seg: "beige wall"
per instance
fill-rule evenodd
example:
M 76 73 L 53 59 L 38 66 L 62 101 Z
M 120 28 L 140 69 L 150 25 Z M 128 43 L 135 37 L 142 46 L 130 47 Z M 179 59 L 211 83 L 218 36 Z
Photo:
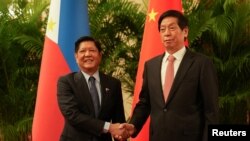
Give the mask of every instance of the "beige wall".
M 130 118 L 132 105 L 133 101 L 133 96 L 132 98 L 131 93 L 126 93 L 128 92 L 124 91 L 124 89 L 127 89 L 123 86 L 123 99 L 124 105 L 125 115 L 127 120 Z M 146 8 L 145 10 L 147 10 L 147 7 L 145 7 L 149 0 L 128 0 L 134 2 L 141 4 L 143 9 Z
M 142 0 L 130 0 L 128 1 L 133 1 L 138 3 L 142 3 L 144 1 Z

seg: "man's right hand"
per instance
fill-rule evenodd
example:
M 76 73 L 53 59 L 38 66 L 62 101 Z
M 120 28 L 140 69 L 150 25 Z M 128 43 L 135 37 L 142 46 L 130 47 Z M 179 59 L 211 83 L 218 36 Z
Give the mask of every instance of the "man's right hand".
M 126 123 L 122 123 L 121 125 L 120 123 L 120 128 L 125 129 L 126 129 L 126 130 L 130 136 L 135 133 L 135 128 L 133 124 Z
M 118 140 L 123 141 L 128 140 L 126 139 L 130 137 L 130 136 L 129 132 L 124 128 L 122 127 L 120 123 L 114 123 L 116 124 L 111 124 L 109 130 L 109 131 L 114 138 Z

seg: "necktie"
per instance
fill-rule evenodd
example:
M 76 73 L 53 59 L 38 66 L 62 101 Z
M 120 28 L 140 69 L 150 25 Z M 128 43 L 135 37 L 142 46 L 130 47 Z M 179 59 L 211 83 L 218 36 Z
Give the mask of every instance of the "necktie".
M 168 63 L 165 76 L 165 80 L 163 92 L 164 96 L 165 103 L 167 99 L 172 85 L 174 78 L 174 63 L 175 57 L 173 55 L 169 55 L 168 58 Z
M 100 107 L 100 105 L 99 98 L 97 90 L 95 83 L 95 79 L 92 75 L 89 79 L 90 87 L 89 89 L 91 94 L 93 103 L 94 105 L 95 113 L 95 117 L 97 117 L 99 113 Z

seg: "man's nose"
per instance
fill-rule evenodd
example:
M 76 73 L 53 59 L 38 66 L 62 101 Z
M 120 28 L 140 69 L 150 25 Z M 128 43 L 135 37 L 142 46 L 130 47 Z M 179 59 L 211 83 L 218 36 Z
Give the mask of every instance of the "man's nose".
M 164 35 L 170 35 L 171 33 L 169 28 L 166 28 L 165 33 L 164 31 Z
M 86 50 L 85 52 L 85 56 L 90 56 L 91 54 L 90 50 Z

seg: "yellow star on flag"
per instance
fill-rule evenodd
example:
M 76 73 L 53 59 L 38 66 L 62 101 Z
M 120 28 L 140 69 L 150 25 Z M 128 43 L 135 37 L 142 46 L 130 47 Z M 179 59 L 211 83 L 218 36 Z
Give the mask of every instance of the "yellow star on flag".
M 56 23 L 56 22 L 53 21 L 53 19 L 50 19 L 48 23 L 48 29 L 49 31 L 53 31 L 54 27 Z
M 151 12 L 147 15 L 149 15 L 149 21 L 152 21 L 150 20 L 155 21 L 155 18 L 158 13 L 159 12 L 155 12 L 154 9 L 151 9 Z

